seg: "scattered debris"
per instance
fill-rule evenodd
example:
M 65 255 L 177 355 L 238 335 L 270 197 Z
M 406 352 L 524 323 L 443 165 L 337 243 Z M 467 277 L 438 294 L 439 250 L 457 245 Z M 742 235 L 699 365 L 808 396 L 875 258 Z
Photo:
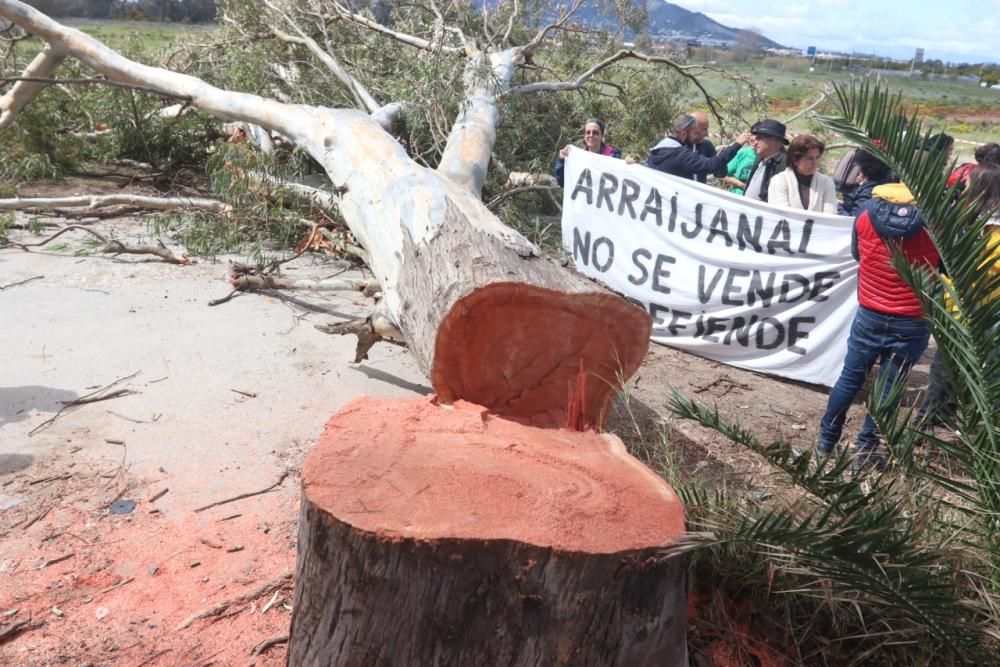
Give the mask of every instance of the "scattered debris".
M 70 553 L 63 555 L 53 559 L 48 560 L 37 568 L 39 570 L 44 569 L 52 565 L 62 562 L 71 558 L 75 556 L 75 552 L 70 552 Z
M 107 616 L 108 616 L 110 612 L 108 608 L 104 607 L 98 607 L 95 611 L 95 615 L 98 620 L 101 620 Z
M 238 552 L 244 550 L 244 546 L 240 544 L 241 545 L 235 545 L 226 549 L 227 554 L 228 553 L 233 553 Z
M 127 514 L 132 513 L 136 506 L 136 501 L 132 500 L 115 500 L 109 507 L 109 513 L 114 515 Z
M 124 441 L 117 439 L 105 439 L 105 443 L 109 444 L 120 445 L 124 445 Z
M 101 590 L 99 594 L 104 594 L 123 586 L 134 581 L 134 577 L 127 577 L 112 585 Z
M 221 549 L 222 545 L 209 540 L 205 538 L 200 538 L 200 542 L 206 546 L 216 549 Z
M 230 607 L 248 603 L 287 584 L 292 578 L 292 572 L 286 572 L 278 577 L 240 596 L 222 602 L 190 616 L 178 625 L 177 630 L 185 629 L 198 620 L 217 617 L 228 611 Z
M 262 490 L 242 494 L 206 505 L 195 509 L 194 512 L 198 513 L 211 508 L 269 492 L 281 485 L 288 475 L 290 471 L 284 470 L 277 481 L 268 487 Z
M 68 408 L 118 397 L 131 394 L 136 392 L 129 390 L 118 390 L 106 395 L 103 393 L 116 385 L 136 377 L 142 371 L 138 371 L 128 376 L 120 378 L 105 386 L 72 401 L 62 403 L 63 407 L 51 417 L 29 431 L 28 436 L 32 436 L 54 423 Z
M 277 645 L 289 642 L 289 634 L 284 634 L 282 635 L 277 635 L 264 640 L 252 649 L 251 655 L 255 656 L 263 653 L 270 648 Z
M 198 567 L 201 563 L 199 560 L 193 559 L 189 561 L 189 567 L 192 568 Z
M 158 566 L 154 565 L 150 565 L 147 571 L 150 577 L 151 576 L 155 576 L 159 570 Z
M 219 522 L 231 520 L 242 516 L 241 512 L 236 514 L 230 515 L 217 520 L 219 521 Z
M 58 617 L 62 617 L 63 613 L 61 609 L 57 606 L 53 606 L 51 609 L 51 613 L 56 616 Z
M 13 623 L 7 627 L 0 630 L 0 645 L 1 645 L 13 639 L 22 632 L 43 626 L 43 622 L 32 622 L 30 618 L 20 620 Z
M 38 275 L 23 280 L 5 285 L 0 287 L 0 291 L 10 288 L 28 283 L 32 281 L 44 278 L 44 275 Z
M 276 590 L 269 601 L 265 605 L 261 610 L 261 614 L 266 613 L 276 602 L 280 592 Z
M 154 502 L 163 497 L 169 490 L 169 488 L 164 488 L 149 498 L 148 501 L 150 503 Z
M 229 389 L 233 392 L 249 398 L 257 398 L 257 393 L 248 392 L 237 389 Z

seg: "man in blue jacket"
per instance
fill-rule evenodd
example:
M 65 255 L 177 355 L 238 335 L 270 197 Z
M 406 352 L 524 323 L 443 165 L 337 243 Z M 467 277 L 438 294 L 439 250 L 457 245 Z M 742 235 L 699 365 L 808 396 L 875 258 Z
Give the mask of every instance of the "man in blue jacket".
M 697 120 L 693 115 L 683 114 L 673 122 L 670 134 L 651 149 L 645 166 L 686 179 L 697 180 L 697 175 L 709 175 L 725 176 L 727 164 L 743 146 L 749 142 L 752 136 L 748 131 L 741 134 L 737 141 L 724 148 L 711 158 L 702 155 L 692 149 L 701 138 L 699 133 Z

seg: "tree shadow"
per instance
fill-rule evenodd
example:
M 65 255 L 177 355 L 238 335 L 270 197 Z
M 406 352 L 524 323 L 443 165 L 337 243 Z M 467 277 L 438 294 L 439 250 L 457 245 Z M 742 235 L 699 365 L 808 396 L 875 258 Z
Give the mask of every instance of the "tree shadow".
M 27 385 L 12 387 L 0 387 L 0 428 L 7 424 L 29 419 L 34 412 L 57 412 L 63 407 L 65 402 L 74 401 L 79 395 L 73 391 L 38 385 Z
M 391 373 L 362 364 L 349 367 L 362 373 L 371 379 L 388 383 L 421 395 L 428 395 L 433 393 L 433 389 L 425 385 L 414 383 L 403 379 Z

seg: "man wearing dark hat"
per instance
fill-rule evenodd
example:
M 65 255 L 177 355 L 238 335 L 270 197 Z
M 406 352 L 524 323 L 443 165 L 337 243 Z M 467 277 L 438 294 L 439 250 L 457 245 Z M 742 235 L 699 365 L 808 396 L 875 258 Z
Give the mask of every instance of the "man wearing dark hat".
M 766 202 L 768 198 L 768 186 L 772 177 L 786 168 L 785 147 L 789 143 L 785 136 L 787 128 L 781 123 L 772 119 L 764 119 L 753 125 L 750 131 L 753 137 L 752 144 L 757 153 L 757 160 L 751 172 L 745 194 L 746 197 Z

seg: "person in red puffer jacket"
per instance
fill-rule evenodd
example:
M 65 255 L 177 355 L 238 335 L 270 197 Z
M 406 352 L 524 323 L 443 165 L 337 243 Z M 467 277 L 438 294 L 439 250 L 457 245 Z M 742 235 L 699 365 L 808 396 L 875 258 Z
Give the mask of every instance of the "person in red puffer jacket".
M 877 360 L 880 365 L 880 377 L 885 379 L 885 390 L 879 400 L 887 400 L 894 385 L 905 380 L 908 370 L 922 355 L 928 344 L 930 331 L 917 295 L 899 275 L 893 264 L 893 249 L 900 248 L 910 264 L 933 270 L 940 265 L 940 257 L 925 229 L 925 221 L 913 203 L 913 197 L 905 185 L 896 183 L 875 187 L 873 198 L 855 220 L 853 250 L 859 265 L 858 307 L 848 342 L 848 350 L 840 376 L 831 391 L 826 411 L 821 421 L 816 459 L 821 460 L 831 455 L 840 439 L 847 411 L 863 385 L 867 374 Z M 868 414 L 855 443 L 853 469 L 856 474 L 869 467 L 884 470 L 886 460 L 877 450 L 879 439 L 872 416 Z

